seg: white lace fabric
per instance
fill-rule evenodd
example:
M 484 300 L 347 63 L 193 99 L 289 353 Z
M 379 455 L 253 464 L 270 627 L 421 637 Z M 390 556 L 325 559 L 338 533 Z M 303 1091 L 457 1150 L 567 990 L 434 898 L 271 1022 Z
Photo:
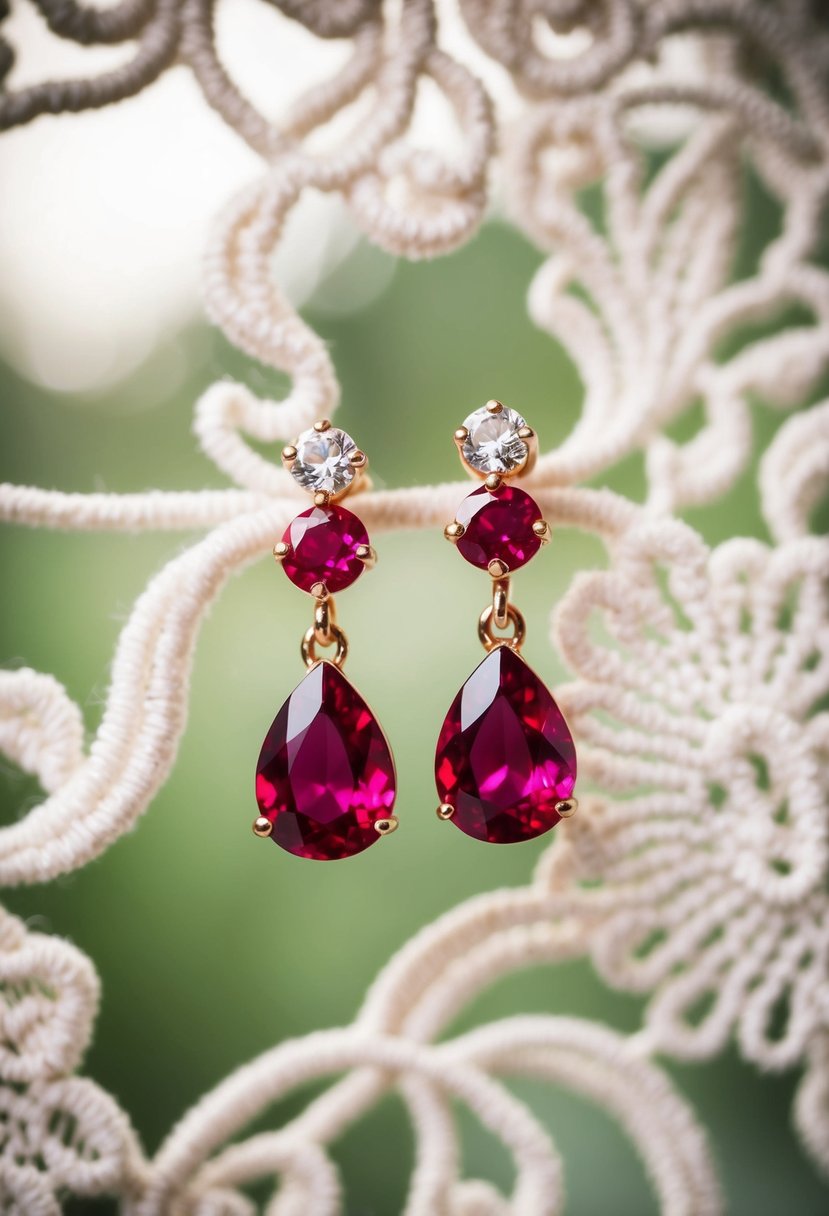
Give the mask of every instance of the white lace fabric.
M 202 616 L 232 574 L 267 554 L 298 505 L 289 477 L 248 443 L 285 441 L 338 406 L 338 381 L 327 347 L 280 294 L 270 268 L 287 216 L 307 188 L 340 193 L 368 239 L 403 257 L 431 257 L 458 247 L 476 232 L 497 175 L 510 217 L 547 255 L 528 291 L 530 316 L 568 350 L 585 385 L 581 416 L 565 443 L 541 456 L 528 482 L 549 520 L 602 538 L 609 568 L 577 575 L 556 610 L 552 635 L 574 679 L 557 692 L 578 743 L 584 796 L 578 815 L 561 824 L 529 886 L 477 896 L 424 929 L 382 969 L 351 1026 L 282 1043 L 220 1082 L 173 1129 L 154 1158 L 147 1159 L 126 1113 L 93 1081 L 74 1075 L 92 1033 L 99 992 L 93 963 L 62 939 L 33 932 L 6 912 L 0 921 L 0 1191 L 3 1212 L 40 1216 L 59 1212 L 61 1195 L 116 1195 L 129 1216 L 248 1216 L 247 1183 L 273 1178 L 268 1216 L 338 1213 L 345 1201 L 326 1146 L 393 1085 L 404 1098 L 418 1144 L 406 1204 L 408 1216 L 538 1216 L 564 1210 L 562 1161 L 548 1132 L 502 1081 L 525 1073 L 584 1094 L 617 1120 L 639 1152 L 663 1213 L 696 1216 L 722 1211 L 722 1196 L 705 1130 L 652 1057 L 712 1059 L 732 1038 L 759 1069 L 804 1068 L 793 1115 L 805 1149 L 829 1173 L 829 711 L 829 543 L 810 527 L 829 475 L 829 402 L 812 403 L 829 358 L 829 274 L 814 260 L 829 187 L 829 38 L 806 3 L 738 0 L 460 0 L 469 35 L 510 75 L 522 111 L 505 126 L 480 82 L 442 49 L 440 24 L 428 0 L 279 3 L 318 36 L 352 39 L 346 67 L 298 99 L 282 127 L 267 122 L 230 79 L 214 40 L 210 0 L 130 0 L 101 11 L 37 0 L 53 31 L 82 42 L 135 40 L 136 57 L 118 77 L 0 92 L 1 127 L 47 112 L 103 104 L 144 88 L 176 55 L 194 72 L 209 105 L 264 158 L 262 177 L 232 201 L 215 225 L 205 263 L 206 312 L 240 350 L 292 377 L 281 402 L 222 379 L 196 403 L 196 439 L 232 484 L 222 491 L 74 495 L 13 484 L 0 486 L 0 516 L 12 524 L 86 530 L 199 529 L 204 535 L 160 570 L 137 601 L 119 639 L 102 724 L 85 750 L 81 712 L 54 678 L 28 669 L 0 672 L 0 748 L 41 782 L 44 801 L 0 831 L 0 883 L 43 883 L 89 863 L 135 823 L 169 774 L 186 721 L 188 676 Z M 606 984 L 650 995 L 640 1031 L 628 1037 L 585 1019 L 518 1015 L 445 1040 L 444 1027 L 484 988 L 519 968 L 589 955 Z M 763 455 L 756 485 L 772 544 L 735 538 L 713 549 L 675 514 L 687 505 L 717 502 L 747 469 L 752 451 L 750 400 L 755 395 L 791 414 Z M 361 494 L 360 513 L 370 531 L 441 526 L 464 489 L 452 484 Z M 452 1101 L 463 1101 L 512 1154 L 517 1177 L 511 1195 L 461 1175 Z M 747 163 L 781 207 L 781 228 L 747 277 L 731 282 Z M 464 147 L 450 162 L 408 138 L 420 82 L 428 76 L 454 112 Z M 250 1136 L 246 1127 L 276 1099 L 310 1079 L 346 1072 L 286 1127 Z M 587 485 L 637 450 L 645 454 L 648 494 L 643 504 Z M 664 128 L 678 133 L 652 176 L 638 136 Z M 318 131 L 356 102 L 362 109 L 331 151 L 319 151 Z M 568 59 L 547 55 L 537 23 L 584 40 Z M 701 402 L 704 421 L 687 443 L 668 438 L 667 427 Z M 578 193 L 599 183 L 605 208 L 601 229 L 579 209 Z M 771 336 L 751 336 L 724 359 L 726 340 L 778 319 Z M 806 309 L 808 323 L 785 323 L 792 303 Z M 0 40 L 0 86 L 12 50 Z

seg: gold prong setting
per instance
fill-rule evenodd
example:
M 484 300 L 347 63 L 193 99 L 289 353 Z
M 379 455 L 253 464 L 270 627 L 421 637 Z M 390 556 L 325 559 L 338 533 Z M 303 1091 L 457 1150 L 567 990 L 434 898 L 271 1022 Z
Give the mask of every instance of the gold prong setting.
M 578 809 L 579 804 L 576 798 L 571 796 L 570 798 L 558 801 L 555 806 L 555 810 L 562 819 L 567 819 L 573 816 Z
M 446 803 L 441 803 L 436 810 L 436 814 L 439 819 L 443 821 L 447 821 L 451 819 L 455 812 L 455 808 L 452 804 Z
M 456 544 L 467 561 L 481 569 L 488 569 L 494 580 L 503 579 L 527 562 L 550 537 L 550 529 L 530 495 L 511 484 L 512 479 L 528 471 L 534 461 L 537 448 L 536 434 L 521 415 L 493 399 L 467 417 L 454 433 L 454 440 L 462 462 L 469 472 L 483 481 L 483 486 L 466 497 L 454 520 L 443 529 L 446 538 Z
M 468 472 L 485 480 L 494 474 L 502 478 L 510 478 L 527 472 L 535 459 L 536 449 L 535 434 L 520 414 L 496 400 L 491 400 L 482 407 L 472 412 L 455 432 L 454 437 L 461 460 Z
M 269 819 L 263 816 L 258 816 L 254 821 L 252 828 L 253 833 L 260 839 L 264 839 L 270 837 L 273 830 L 273 826 Z
M 282 462 L 297 482 L 310 493 L 314 507 L 299 513 L 273 548 L 273 555 L 292 582 L 319 601 L 349 586 L 365 570 L 376 565 L 377 555 L 360 520 L 352 514 L 333 505 L 359 485 L 367 485 L 368 457 L 347 433 L 333 426 L 329 419 L 321 419 L 282 450 Z
M 399 818 L 393 814 L 374 821 L 374 827 L 376 832 L 382 836 L 388 836 L 395 832 L 399 826 Z
M 332 425 L 328 419 L 321 419 L 299 435 L 295 442 L 286 446 L 282 452 L 283 465 L 302 488 L 311 493 L 316 506 L 325 506 L 344 497 L 367 483 L 368 458 L 345 431 Z

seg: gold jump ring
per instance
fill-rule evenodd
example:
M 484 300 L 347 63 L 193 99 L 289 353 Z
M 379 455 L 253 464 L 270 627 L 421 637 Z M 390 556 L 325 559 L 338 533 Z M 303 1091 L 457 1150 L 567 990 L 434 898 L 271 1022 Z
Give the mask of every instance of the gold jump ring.
M 486 651 L 491 651 L 497 646 L 506 644 L 518 653 L 523 643 L 526 633 L 525 621 L 521 613 L 511 603 L 506 604 L 506 615 L 513 628 L 512 636 L 501 636 L 494 633 L 495 617 L 495 609 L 493 605 L 488 605 L 480 615 L 478 627 L 479 637 Z
M 315 626 L 310 626 L 302 638 L 301 649 L 302 657 L 307 667 L 312 667 L 320 660 L 316 652 L 317 645 L 323 646 L 336 645 L 336 650 L 332 661 L 339 669 L 344 665 L 348 650 L 348 642 L 344 631 L 333 622 L 329 622 L 329 632 L 327 640 L 323 641 L 318 636 Z

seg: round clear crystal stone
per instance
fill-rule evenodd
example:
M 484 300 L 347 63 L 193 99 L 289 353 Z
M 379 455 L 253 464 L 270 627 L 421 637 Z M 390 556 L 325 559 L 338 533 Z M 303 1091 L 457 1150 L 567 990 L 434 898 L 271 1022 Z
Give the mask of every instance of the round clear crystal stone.
M 494 413 L 484 407 L 475 411 L 465 419 L 463 425 L 469 433 L 461 448 L 463 458 L 471 467 L 485 474 L 496 473 L 501 474 L 513 472 L 525 465 L 528 455 L 528 445 L 518 435 L 518 430 L 526 425 L 525 420 L 515 411 L 506 407 Z
M 351 437 L 341 429 L 332 427 L 321 432 L 311 429 L 301 433 L 295 444 L 297 455 L 291 469 L 292 476 L 303 488 L 313 493 L 322 491 L 332 494 L 340 493 L 349 486 L 355 475 L 355 471 L 349 460 L 349 455 L 357 447 Z

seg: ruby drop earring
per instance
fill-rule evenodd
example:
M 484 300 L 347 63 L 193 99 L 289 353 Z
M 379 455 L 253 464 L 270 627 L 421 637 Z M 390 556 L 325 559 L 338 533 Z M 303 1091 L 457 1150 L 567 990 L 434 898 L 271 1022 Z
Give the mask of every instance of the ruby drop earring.
M 342 859 L 361 852 L 399 826 L 392 812 L 396 793 L 395 767 L 389 745 L 373 712 L 342 672 L 348 651 L 347 637 L 337 623 L 333 595 L 354 583 L 377 559 L 361 519 L 338 503 L 364 479 L 368 460 L 348 434 L 322 420 L 282 451 L 282 462 L 297 482 L 313 495 L 313 505 L 296 516 L 274 548 L 274 556 L 291 582 L 314 598 L 314 620 L 302 639 L 301 654 L 309 671 L 276 715 L 263 743 L 256 768 L 256 797 L 259 813 L 252 827 L 256 836 L 269 839 L 296 856 L 318 860 Z M 319 658 L 317 648 L 334 647 L 333 659 Z
M 518 413 L 492 400 L 465 420 L 453 436 L 464 468 L 484 482 L 464 499 L 444 534 L 471 565 L 490 573 L 493 599 L 480 616 L 478 634 L 487 654 L 456 695 L 446 717 L 437 742 L 435 770 L 439 800 L 438 817 L 453 823 L 467 835 L 492 843 L 513 843 L 541 836 L 578 808 L 573 793 L 576 776 L 576 753 L 570 729 L 550 692 L 520 655 L 526 632 L 524 618 L 510 600 L 510 576 L 529 561 L 549 539 L 549 528 L 533 498 L 512 481 L 531 469 L 538 448 L 535 433 Z

